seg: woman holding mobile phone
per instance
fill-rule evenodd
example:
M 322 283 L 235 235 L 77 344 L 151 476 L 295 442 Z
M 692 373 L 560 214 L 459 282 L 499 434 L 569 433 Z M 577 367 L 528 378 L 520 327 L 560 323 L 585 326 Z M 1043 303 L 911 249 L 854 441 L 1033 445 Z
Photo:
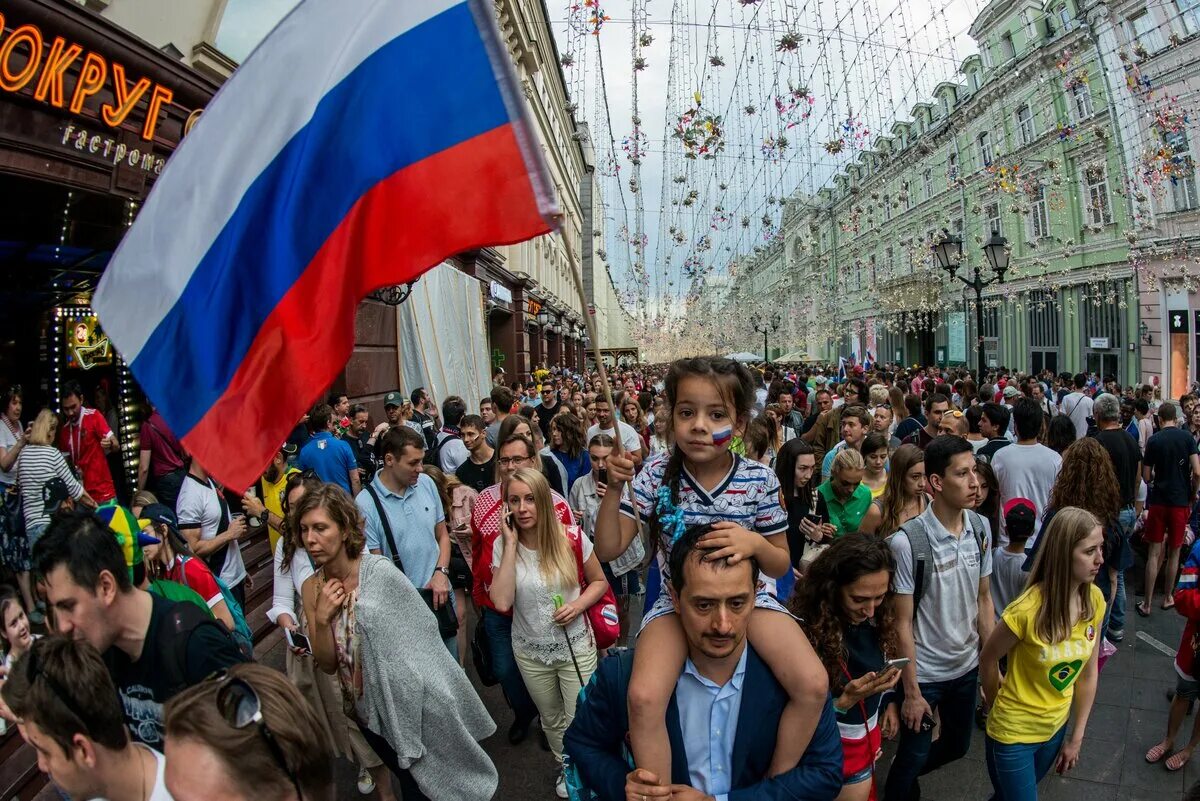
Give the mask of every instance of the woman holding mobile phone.
M 837 539 L 809 565 L 804 581 L 798 584 L 788 608 L 798 618 L 828 673 L 844 751 L 844 785 L 838 801 L 866 801 L 875 799 L 875 763 L 881 751 L 881 736 L 890 739 L 898 732 L 899 717 L 895 696 L 890 693 L 900 677 L 904 660 L 893 660 L 899 653 L 892 586 L 896 562 L 884 539 L 865 533 L 850 533 Z
M 780 577 L 776 582 L 777 598 L 785 602 L 790 595 L 796 580 L 799 576 L 803 557 L 809 542 L 816 542 L 821 535 L 819 519 L 812 515 L 815 491 L 817 483 L 814 477 L 816 470 L 815 451 L 811 445 L 798 438 L 793 438 L 784 444 L 777 455 L 775 471 L 780 483 L 784 503 L 788 516 L 787 540 L 793 569 L 791 574 Z

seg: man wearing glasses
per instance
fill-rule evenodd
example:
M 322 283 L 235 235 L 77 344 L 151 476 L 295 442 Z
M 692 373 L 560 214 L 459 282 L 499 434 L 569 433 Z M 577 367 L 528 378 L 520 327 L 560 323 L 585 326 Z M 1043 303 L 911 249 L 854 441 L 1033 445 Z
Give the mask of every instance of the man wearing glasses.
M 64 794 L 76 799 L 145 799 L 149 801 L 172 801 L 164 782 L 165 758 L 160 751 L 130 741 L 120 700 L 101 655 L 87 642 L 59 637 L 47 637 L 34 642 L 28 654 L 15 663 L 2 690 L 3 699 L 14 716 L 22 721 L 22 735 L 38 754 L 38 765 Z
M 494 673 L 516 718 L 508 733 L 509 743 L 516 744 L 524 740 L 538 711 L 525 686 L 514 657 L 512 647 L 512 615 L 497 612 L 488 592 L 492 581 L 492 555 L 496 539 L 500 536 L 500 518 L 503 511 L 502 486 L 517 470 L 523 468 L 540 469 L 541 463 L 533 444 L 527 437 L 514 433 L 500 443 L 496 453 L 497 482 L 480 493 L 474 504 L 471 520 L 471 549 L 473 584 L 473 598 L 482 616 L 481 621 L 490 646 Z M 551 491 L 555 513 L 564 526 L 574 525 L 574 518 L 567 502 L 560 494 Z
M 550 424 L 553 418 L 560 411 L 561 407 L 556 389 L 552 379 L 547 379 L 542 385 L 540 391 L 540 404 L 537 417 L 539 426 L 542 430 L 544 442 L 551 442 L 550 431 Z

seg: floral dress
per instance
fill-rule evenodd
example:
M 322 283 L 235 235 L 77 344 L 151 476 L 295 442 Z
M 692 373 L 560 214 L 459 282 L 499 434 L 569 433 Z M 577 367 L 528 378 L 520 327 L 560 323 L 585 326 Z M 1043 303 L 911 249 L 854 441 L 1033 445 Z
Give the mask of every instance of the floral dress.
M 358 720 L 357 705 L 362 696 L 363 690 L 361 665 L 359 661 L 360 645 L 356 630 L 355 608 L 358 600 L 359 589 L 355 588 L 343 605 L 340 614 L 331 624 L 334 637 L 337 668 L 336 672 L 342 694 L 344 712 L 353 720 Z M 317 573 L 318 584 L 317 591 L 321 592 L 326 581 L 323 570 Z

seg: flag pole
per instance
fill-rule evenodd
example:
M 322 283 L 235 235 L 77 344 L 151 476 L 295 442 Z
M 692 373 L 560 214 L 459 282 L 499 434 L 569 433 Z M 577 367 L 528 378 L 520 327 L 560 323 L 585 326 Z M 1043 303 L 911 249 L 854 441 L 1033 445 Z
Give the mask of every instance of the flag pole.
M 613 451 L 618 455 L 623 456 L 624 452 L 617 415 L 618 411 L 614 405 L 611 387 L 607 375 L 605 365 L 600 353 L 599 340 L 593 315 L 585 293 L 580 265 L 569 238 L 564 229 L 564 218 L 561 214 L 554 217 L 559 236 L 565 250 L 573 281 L 576 288 L 601 383 L 602 393 L 613 415 L 614 439 Z M 634 519 L 637 526 L 637 536 L 647 545 L 640 515 L 635 512 L 638 508 L 631 481 L 626 486 L 632 507 L 635 511 Z M 652 552 L 647 548 L 647 554 Z

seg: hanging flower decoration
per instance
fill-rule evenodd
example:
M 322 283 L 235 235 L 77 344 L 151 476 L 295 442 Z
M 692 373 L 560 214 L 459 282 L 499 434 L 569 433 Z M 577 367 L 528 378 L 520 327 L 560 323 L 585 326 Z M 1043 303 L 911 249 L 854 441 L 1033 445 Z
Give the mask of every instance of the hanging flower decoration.
M 828 154 L 835 155 L 840 153 L 844 150 L 845 142 L 839 138 L 828 141 L 824 144 L 824 148 Z
M 743 6 L 748 6 L 757 4 L 761 0 L 738 0 L 739 4 Z
M 1085 177 L 1089 184 L 1097 183 L 1104 179 L 1105 175 L 1105 169 L 1103 165 L 1098 163 L 1093 163 L 1085 166 L 1084 172 Z
M 711 236 L 705 235 L 698 239 L 694 247 L 697 252 L 704 252 L 710 250 L 712 247 L 712 241 Z
M 699 272 L 703 270 L 703 261 L 698 255 L 691 255 L 684 260 L 682 267 L 683 271 L 686 277 L 690 278 L 694 278 Z
M 1075 132 L 1074 126 L 1068 123 L 1063 123 L 1059 122 L 1057 126 L 1057 134 L 1059 141 L 1065 141 L 1074 136 Z
M 1056 63 L 1057 69 L 1064 75 L 1068 74 L 1073 58 L 1072 50 L 1067 49 L 1062 52 Z
M 1086 69 L 1080 69 L 1065 80 L 1065 87 L 1068 92 L 1075 90 L 1077 88 L 1087 86 L 1089 82 L 1089 77 Z
M 647 60 L 643 57 L 634 57 L 632 65 L 634 71 L 644 71 L 647 66 Z
M 722 231 L 728 230 L 732 224 L 732 216 L 728 213 L 718 206 L 712 215 L 710 221 L 710 226 L 713 230 Z
M 645 133 L 640 130 L 622 139 L 622 148 L 630 162 L 635 165 L 640 165 L 643 157 L 648 149 L 648 138 Z
M 810 117 L 815 100 L 807 87 L 793 87 L 789 82 L 789 92 L 785 95 L 775 97 L 774 102 L 775 108 L 781 119 L 785 124 L 785 130 L 794 127 Z
M 790 53 L 798 50 L 801 40 L 798 35 L 789 32 L 784 34 L 779 40 L 776 47 L 777 52 L 786 52 Z
M 683 143 L 685 158 L 695 159 L 698 155 L 710 160 L 725 149 L 722 126 L 722 118 L 705 110 L 702 105 L 702 97 L 700 92 L 695 92 L 695 106 L 687 110 L 678 118 L 673 136 Z
M 641 47 L 649 47 L 653 43 L 654 39 L 653 35 L 648 32 L 640 34 L 638 41 Z
M 699 190 L 691 189 L 683 201 L 683 205 L 687 207 L 693 206 L 699 197 Z
M 564 52 L 560 57 L 560 63 L 563 68 L 571 68 L 575 63 L 574 55 L 570 52 Z
M 749 104 L 744 107 L 743 111 L 746 116 L 754 116 L 757 112 L 757 106 L 753 104 Z
M 870 136 L 870 132 L 861 118 L 851 112 L 841 124 L 842 140 L 847 144 L 851 144 L 859 148 L 866 144 Z
M 789 146 L 787 138 L 782 135 L 775 137 L 768 137 L 764 139 L 761 147 L 761 151 L 764 158 L 776 163 L 783 158 Z
M 719 54 L 715 54 L 710 56 L 708 60 L 710 65 L 713 67 L 721 67 L 725 66 L 725 61 Z
M 602 157 L 597 169 L 602 176 L 609 177 L 614 177 L 619 174 L 621 166 L 614 155 L 610 153 Z
M 1153 114 L 1153 125 L 1162 137 L 1172 134 L 1180 134 L 1185 132 L 1185 127 L 1190 121 L 1190 117 L 1178 104 L 1177 98 L 1171 97 L 1164 103 L 1155 108 Z
M 1142 75 L 1140 68 L 1136 63 L 1125 60 L 1124 68 L 1126 75 L 1126 83 L 1131 92 L 1135 94 L 1149 94 L 1152 90 L 1152 82 L 1150 78 Z
M 687 182 L 687 177 L 684 175 L 677 175 L 673 177 L 673 182 L 677 184 L 682 184 Z
M 1020 169 L 1019 165 L 1005 166 L 994 162 L 984 169 L 989 177 L 989 188 L 993 193 L 1000 192 L 1013 193 L 1017 187 Z
M 587 21 L 591 28 L 592 35 L 598 36 L 601 29 L 605 23 L 609 21 L 611 17 L 602 11 L 599 0 L 584 0 L 583 7 L 591 9 L 592 13 Z

